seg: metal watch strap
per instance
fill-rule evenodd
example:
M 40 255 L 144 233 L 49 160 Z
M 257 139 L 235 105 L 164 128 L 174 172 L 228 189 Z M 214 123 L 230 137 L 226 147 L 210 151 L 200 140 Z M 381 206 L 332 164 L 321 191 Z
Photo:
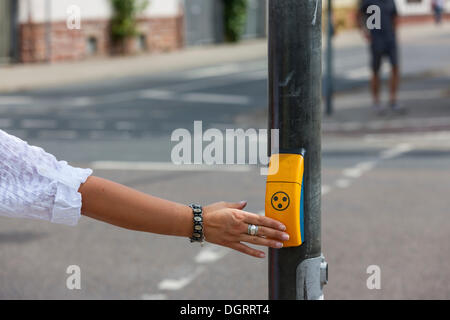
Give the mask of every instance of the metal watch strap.
M 192 204 L 188 206 L 191 207 L 193 212 L 193 233 L 191 238 L 190 239 L 191 242 L 198 242 L 202 243 L 204 241 L 203 224 L 203 211 L 202 206 L 201 206 L 197 204 Z

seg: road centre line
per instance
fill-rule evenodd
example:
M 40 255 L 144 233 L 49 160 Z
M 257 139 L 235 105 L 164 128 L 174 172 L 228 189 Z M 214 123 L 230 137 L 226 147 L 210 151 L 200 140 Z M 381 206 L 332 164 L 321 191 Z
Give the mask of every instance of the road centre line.
M 345 188 L 351 185 L 352 179 L 356 179 L 361 177 L 365 173 L 375 168 L 378 163 L 384 160 L 392 159 L 410 151 L 413 150 L 413 145 L 408 143 L 400 143 L 389 149 L 383 150 L 376 159 L 368 161 L 361 162 L 352 167 L 344 169 L 342 172 L 343 178 L 339 178 L 335 183 L 336 186 L 340 188 Z
M 211 263 L 215 262 L 219 260 L 229 253 L 231 249 L 230 249 L 223 247 L 209 245 L 202 248 L 202 249 L 196 256 L 194 260 L 195 260 L 196 263 L 200 264 Z
M 192 272 L 187 276 L 176 279 L 164 279 L 158 284 L 158 288 L 159 290 L 163 290 L 174 291 L 182 289 L 194 280 L 202 273 L 206 270 L 203 266 L 199 266 Z
M 338 188 L 346 188 L 350 186 L 351 185 L 351 181 L 349 179 L 341 178 L 342 179 L 338 179 L 335 184 Z

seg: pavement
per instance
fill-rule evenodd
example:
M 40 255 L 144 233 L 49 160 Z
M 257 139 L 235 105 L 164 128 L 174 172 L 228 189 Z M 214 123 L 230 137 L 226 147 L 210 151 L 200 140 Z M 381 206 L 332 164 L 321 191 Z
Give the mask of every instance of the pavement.
M 340 34 L 336 40 L 336 82 L 338 86 L 334 115 L 323 120 L 322 159 L 322 249 L 329 264 L 329 283 L 325 289 L 325 299 L 450 299 L 450 269 L 445 267 L 450 258 L 450 221 L 448 217 L 450 178 L 450 132 L 447 121 L 449 114 L 447 59 L 450 45 L 447 24 L 440 30 L 431 25 L 405 30 L 402 55 L 404 80 L 401 87 L 400 100 L 410 111 L 404 115 L 387 114 L 384 118 L 371 113 L 367 84 L 368 78 L 366 45 L 357 33 Z M 175 170 L 170 161 L 171 133 L 178 128 L 192 129 L 194 120 L 202 120 L 204 128 L 267 128 L 267 63 L 265 43 L 256 41 L 229 47 L 221 58 L 193 54 L 191 63 L 183 52 L 174 53 L 173 64 L 155 67 L 169 70 L 151 72 L 141 66 L 141 73 L 124 74 L 130 61 L 152 60 L 154 56 L 145 56 L 104 60 L 95 72 L 83 66 L 96 66 L 95 61 L 59 65 L 17 66 L 0 70 L 11 76 L 1 78 L 0 111 L 0 127 L 77 166 L 94 168 L 94 174 L 142 191 L 182 203 L 249 200 L 248 211 L 263 214 L 265 179 L 254 166 L 220 168 L 216 170 Z M 267 298 L 267 259 L 261 261 L 215 245 L 193 246 L 185 239 L 127 231 L 83 217 L 77 227 L 71 228 L 37 221 L 0 218 L 0 299 L 225 299 L 238 300 Z M 81 269 L 81 290 L 67 290 L 67 267 L 77 264 Z M 368 268 L 375 265 L 381 269 L 381 289 L 367 288 Z M 214 48 L 194 48 L 192 52 L 214 51 L 218 55 L 223 54 Z M 73 73 L 75 77 L 50 72 L 53 68 Z M 172 59 L 167 55 L 157 59 Z

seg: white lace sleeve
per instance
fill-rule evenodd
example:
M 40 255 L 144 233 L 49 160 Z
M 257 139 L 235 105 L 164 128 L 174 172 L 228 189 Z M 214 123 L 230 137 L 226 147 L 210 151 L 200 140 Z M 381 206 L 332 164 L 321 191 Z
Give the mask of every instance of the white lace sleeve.
M 81 215 L 81 195 L 78 191 L 79 187 L 92 174 L 92 170 L 72 167 L 65 161 L 59 161 L 52 155 L 45 152 L 42 148 L 31 146 L 26 142 L 5 132 L 0 129 L 0 215 L 10 217 L 40 219 L 67 225 L 76 225 Z

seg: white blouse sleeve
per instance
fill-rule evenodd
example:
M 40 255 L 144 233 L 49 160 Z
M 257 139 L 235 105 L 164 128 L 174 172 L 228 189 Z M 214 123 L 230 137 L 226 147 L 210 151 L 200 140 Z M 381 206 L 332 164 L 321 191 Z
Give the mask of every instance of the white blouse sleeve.
M 5 132 L 0 129 L 0 215 L 10 217 L 22 218 L 41 219 L 61 224 L 76 225 L 81 215 L 82 196 L 78 191 L 79 187 L 92 174 L 92 170 L 72 167 L 65 161 L 59 161 L 52 155 L 45 152 L 42 148 L 31 146 L 26 142 Z

